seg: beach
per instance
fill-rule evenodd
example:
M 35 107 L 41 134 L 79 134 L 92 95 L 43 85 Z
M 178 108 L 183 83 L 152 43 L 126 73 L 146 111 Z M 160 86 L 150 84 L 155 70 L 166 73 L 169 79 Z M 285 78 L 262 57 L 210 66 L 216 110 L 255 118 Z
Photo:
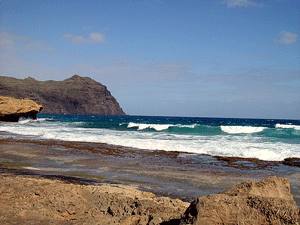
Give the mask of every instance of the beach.
M 39 178 L 64 180 L 80 184 L 93 185 L 102 185 L 102 184 L 131 186 L 138 190 L 154 193 L 158 197 L 162 196 L 189 202 L 200 196 L 219 193 L 221 191 L 231 188 L 235 185 L 249 179 L 258 180 L 273 176 L 289 178 L 291 185 L 291 192 L 299 208 L 300 202 L 300 168 L 296 166 L 290 166 L 277 162 L 264 161 L 251 159 L 238 159 L 232 160 L 204 155 L 196 155 L 188 153 L 144 150 L 98 143 L 72 142 L 48 140 L 42 140 L 0 139 L 1 163 L 1 173 L 15 176 L 26 175 Z
M 298 207 L 300 207 L 300 174 L 299 159 L 291 156 L 299 156 L 299 121 L 293 121 L 203 118 L 109 116 L 44 115 L 36 120 L 21 120 L 17 123 L 2 123 L 0 135 L 1 210 L 5 212 L 1 218 L 3 223 L 13 224 L 22 221 L 26 223 L 61 223 L 61 221 L 84 224 L 129 224 L 163 224 L 163 222 L 178 222 L 189 205 L 199 197 L 213 195 L 232 188 L 236 185 L 249 180 L 259 181 L 274 176 L 289 179 L 291 193 Z M 286 124 L 291 121 L 294 125 Z

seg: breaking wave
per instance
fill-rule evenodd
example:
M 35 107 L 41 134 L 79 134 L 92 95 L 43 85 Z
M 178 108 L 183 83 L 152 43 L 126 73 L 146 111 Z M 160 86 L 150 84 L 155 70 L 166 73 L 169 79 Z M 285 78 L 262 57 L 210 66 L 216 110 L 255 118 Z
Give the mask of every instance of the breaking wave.
M 131 128 L 136 127 L 138 128 L 138 130 L 152 129 L 153 129 L 157 131 L 167 130 L 170 127 L 175 125 L 167 124 L 143 124 L 130 122 L 127 127 L 127 128 Z
M 221 126 L 221 130 L 226 133 L 233 134 L 245 134 L 258 133 L 263 131 L 267 128 L 265 127 L 260 127 L 244 126 Z
M 300 130 L 300 125 L 285 124 L 276 124 L 275 126 L 276 128 L 285 129 L 291 129 Z
M 67 141 L 77 141 L 103 143 L 118 145 L 142 149 L 173 151 L 189 152 L 199 154 L 208 154 L 213 155 L 246 157 L 257 158 L 265 160 L 282 160 L 289 157 L 300 157 L 300 125 L 298 121 L 287 122 L 262 120 L 262 121 L 241 119 L 192 118 L 185 118 L 171 117 L 167 118 L 157 117 L 107 117 L 68 115 L 49 115 L 48 117 L 35 120 L 22 120 L 18 123 L 0 123 L 0 132 L 6 137 L 36 139 L 51 139 Z

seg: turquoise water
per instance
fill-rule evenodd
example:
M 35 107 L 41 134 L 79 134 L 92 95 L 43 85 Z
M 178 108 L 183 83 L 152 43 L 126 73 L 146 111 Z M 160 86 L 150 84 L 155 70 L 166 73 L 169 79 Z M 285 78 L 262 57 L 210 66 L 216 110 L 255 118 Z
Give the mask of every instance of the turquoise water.
M 96 142 L 112 144 L 141 149 L 159 150 L 188 152 L 192 153 L 201 154 L 258 158 L 264 160 L 279 161 L 289 157 L 300 157 L 300 120 L 294 120 L 243 119 L 227 118 L 164 117 L 134 116 L 98 116 L 76 115 L 55 115 L 39 114 L 37 121 L 27 120 L 22 120 L 15 124 L 9 123 L 0 123 L 0 131 L 4 131 L 6 137 L 38 139 L 51 139 L 69 141 Z

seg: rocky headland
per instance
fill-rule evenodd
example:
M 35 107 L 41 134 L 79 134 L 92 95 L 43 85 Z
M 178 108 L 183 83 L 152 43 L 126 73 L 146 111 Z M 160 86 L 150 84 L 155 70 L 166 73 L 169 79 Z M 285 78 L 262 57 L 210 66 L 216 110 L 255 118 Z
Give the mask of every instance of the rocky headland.
M 78 75 L 75 75 L 63 81 L 55 81 L 51 80 L 45 81 L 39 81 L 31 77 L 24 79 L 18 79 L 10 77 L 0 76 L 0 95 L 21 99 L 26 98 L 30 99 L 43 106 L 43 113 L 50 114 L 76 114 L 99 115 L 125 115 L 125 114 L 117 101 L 107 89 L 107 87 L 96 81 L 88 77 L 82 77 Z
M 33 101 L 29 99 L 17 99 L 9 97 L 1 96 L 0 97 L 0 121 L 18 122 L 20 117 L 27 118 L 36 119 L 37 115 L 43 108 L 43 106 L 38 104 Z
M 87 185 L 73 183 L 68 180 L 48 179 L 37 177 L 4 173 L 0 175 L 0 224 L 121 224 L 125 225 L 168 224 L 241 224 L 299 224 L 299 211 L 290 192 L 289 179 L 270 177 L 261 181 L 250 180 L 237 185 L 231 189 L 218 194 L 200 197 L 190 204 L 177 199 L 171 199 L 167 197 L 157 197 L 152 193 L 139 191 L 133 187 L 113 184 Z

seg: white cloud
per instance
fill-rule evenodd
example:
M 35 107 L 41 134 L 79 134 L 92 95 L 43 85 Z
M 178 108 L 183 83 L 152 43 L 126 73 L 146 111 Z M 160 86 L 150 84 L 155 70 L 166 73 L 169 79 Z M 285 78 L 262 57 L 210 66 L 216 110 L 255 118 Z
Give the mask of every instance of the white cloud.
M 99 33 L 90 33 L 90 38 L 89 40 L 94 43 L 104 43 L 106 40 L 103 34 Z
M 255 7 L 260 7 L 263 5 L 260 3 L 258 3 L 251 0 L 225 0 L 221 2 L 228 5 L 226 6 L 230 8 L 235 7 L 250 7 L 248 6 Z
M 72 43 L 105 43 L 106 41 L 106 39 L 104 35 L 100 33 L 94 32 L 96 33 L 90 33 L 88 38 L 85 38 L 81 36 L 74 36 L 68 33 L 64 34 L 62 38 L 68 40 L 70 39 Z
M 292 44 L 296 42 L 297 42 L 298 38 L 298 35 L 288 31 L 283 31 L 278 35 L 280 35 L 280 39 L 277 39 L 276 42 L 280 44 Z

